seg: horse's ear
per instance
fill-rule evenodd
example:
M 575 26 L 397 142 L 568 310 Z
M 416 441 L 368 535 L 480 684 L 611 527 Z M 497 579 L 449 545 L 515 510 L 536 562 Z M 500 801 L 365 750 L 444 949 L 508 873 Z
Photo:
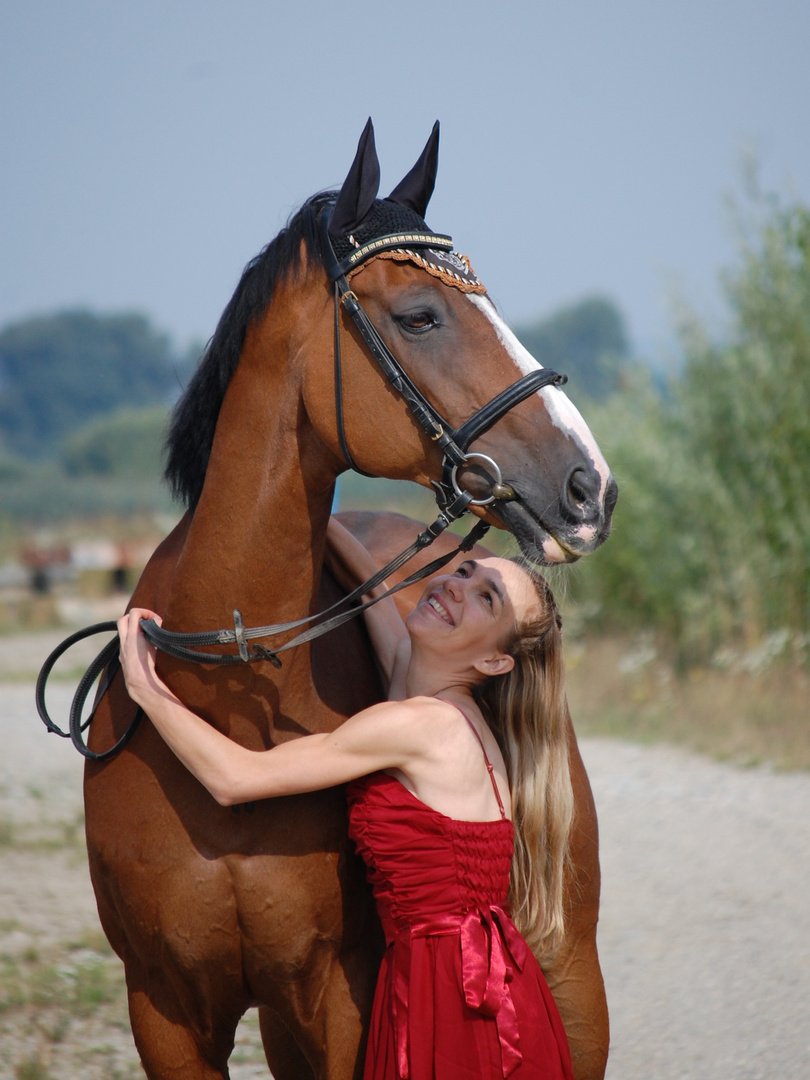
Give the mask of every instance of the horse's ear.
M 433 192 L 437 173 L 439 136 L 439 120 L 434 125 L 431 134 L 421 155 L 414 167 L 391 193 L 389 199 L 415 211 L 420 217 L 424 218 L 428 203 Z
M 378 193 L 380 178 L 380 169 L 376 149 L 372 122 L 370 117 L 360 138 L 355 158 L 339 193 L 330 217 L 328 232 L 334 238 L 344 237 L 352 233 L 366 217 L 370 211 Z

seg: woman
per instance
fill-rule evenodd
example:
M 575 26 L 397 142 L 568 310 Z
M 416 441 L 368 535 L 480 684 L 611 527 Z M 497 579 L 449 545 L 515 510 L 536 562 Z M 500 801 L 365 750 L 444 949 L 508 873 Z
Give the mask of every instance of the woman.
M 571 1078 L 570 1056 L 561 1021 L 532 949 L 540 957 L 552 955 L 563 933 L 563 875 L 573 803 L 568 773 L 559 616 L 545 579 L 515 561 L 491 558 L 464 561 L 455 572 L 434 577 L 403 624 L 391 598 L 368 610 L 365 617 L 380 667 L 389 687 L 389 700 L 357 713 L 334 732 L 303 737 L 259 753 L 239 746 L 185 707 L 155 674 L 154 652 L 139 629 L 139 619 L 154 614 L 137 608 L 119 621 L 122 664 L 130 698 L 141 705 L 171 749 L 223 806 L 348 783 L 350 833 L 367 866 L 388 945 L 376 988 L 364 1080 L 480 1080 L 484 1078 Z M 341 580 L 363 578 L 375 568 L 366 550 L 333 519 L 329 525 L 330 564 Z M 507 892 L 517 927 L 508 916 Z

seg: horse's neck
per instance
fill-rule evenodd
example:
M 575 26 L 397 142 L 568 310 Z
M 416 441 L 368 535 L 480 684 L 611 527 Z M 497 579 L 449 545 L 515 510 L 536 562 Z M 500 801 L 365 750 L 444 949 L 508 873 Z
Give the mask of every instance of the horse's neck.
M 312 431 L 301 404 L 299 379 L 289 368 L 289 342 L 258 325 L 248 337 L 242 357 L 224 399 L 204 486 L 174 578 L 167 608 L 168 625 L 185 630 L 232 625 L 232 609 L 240 608 L 246 625 L 286 622 L 311 614 L 316 600 L 333 491 L 335 464 Z
M 195 513 L 173 583 L 168 612 L 170 619 L 185 622 L 198 616 L 210 624 L 212 614 L 230 616 L 235 607 L 242 611 L 246 625 L 291 621 L 310 613 L 317 589 L 323 558 L 326 530 L 331 504 L 331 488 L 312 492 L 296 465 L 278 460 L 271 477 L 263 477 L 264 483 L 249 482 L 246 477 L 227 485 L 221 499 L 215 485 L 207 492 Z M 262 471 L 257 469 L 253 481 L 259 480 Z M 248 462 L 245 472 L 253 472 Z

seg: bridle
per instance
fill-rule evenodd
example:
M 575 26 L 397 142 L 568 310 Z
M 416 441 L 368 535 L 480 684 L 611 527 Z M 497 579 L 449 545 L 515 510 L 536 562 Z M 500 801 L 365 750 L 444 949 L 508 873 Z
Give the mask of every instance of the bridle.
M 524 376 L 495 396 L 456 430 L 451 426 L 412 381 L 380 335 L 350 286 L 347 275 L 369 260 L 386 251 L 426 248 L 452 252 L 453 242 L 450 236 L 413 232 L 386 235 L 360 246 L 340 262 L 334 254 L 324 215 L 322 238 L 326 255 L 326 271 L 334 286 L 335 333 L 334 338 L 336 410 L 339 441 L 346 463 L 357 472 L 367 475 L 353 460 L 346 438 L 343 414 L 339 307 L 348 313 L 391 387 L 402 396 L 418 423 L 443 453 L 441 481 L 433 481 L 439 506 L 454 520 L 470 506 L 486 506 L 498 499 L 504 501 L 515 498 L 514 492 L 504 484 L 500 468 L 490 456 L 468 451 L 469 446 L 517 404 L 544 387 L 565 385 L 568 377 L 552 370 L 540 368 Z M 489 496 L 477 499 L 462 491 L 458 483 L 458 471 L 472 459 L 483 464 L 494 477 Z
M 334 352 L 336 412 L 339 442 L 347 464 L 363 474 L 353 459 L 346 439 L 343 406 L 340 337 L 340 307 L 349 315 L 389 384 L 404 399 L 414 418 L 443 453 L 441 479 L 433 482 L 439 511 L 436 520 L 419 534 L 413 543 L 368 580 L 326 610 L 293 622 L 245 628 L 239 608 L 234 610 L 234 627 L 215 631 L 183 633 L 166 630 L 153 620 L 140 620 L 146 638 L 159 649 L 181 660 L 225 666 L 266 660 L 281 668 L 281 653 L 331 631 L 379 601 L 435 573 L 462 552 L 471 550 L 490 527 L 480 519 L 457 547 L 413 573 L 381 595 L 361 603 L 360 599 L 425 548 L 472 506 L 484 506 L 518 497 L 504 481 L 498 464 L 489 456 L 467 448 L 513 407 L 545 386 L 566 384 L 568 377 L 546 368 L 531 372 L 496 395 L 458 428 L 453 428 L 415 385 L 382 338 L 350 286 L 347 275 L 368 260 L 385 251 L 423 249 L 452 253 L 453 243 L 449 236 L 412 232 L 384 235 L 356 248 L 342 261 L 337 260 L 327 229 L 328 215 L 324 215 L 322 236 L 327 274 L 334 286 L 335 318 Z M 90 626 L 66 638 L 47 658 L 37 679 L 36 702 L 40 716 L 49 731 L 71 739 L 78 750 L 90 760 L 104 761 L 118 753 L 132 737 L 143 714 L 139 708 L 126 731 L 110 749 L 99 753 L 90 750 L 83 737 L 94 716 L 82 719 L 85 702 L 98 677 L 104 675 L 96 695 L 96 706 L 109 686 L 118 666 L 118 641 L 114 638 L 104 647 L 81 678 L 71 706 L 68 732 L 60 729 L 50 718 L 45 702 L 45 686 L 56 661 L 75 643 L 95 634 L 115 632 L 115 621 Z M 459 470 L 473 461 L 483 465 L 493 478 L 489 495 L 478 499 L 459 485 Z M 249 642 L 286 633 L 314 623 L 275 649 Z M 237 645 L 237 654 L 199 652 L 202 646 Z

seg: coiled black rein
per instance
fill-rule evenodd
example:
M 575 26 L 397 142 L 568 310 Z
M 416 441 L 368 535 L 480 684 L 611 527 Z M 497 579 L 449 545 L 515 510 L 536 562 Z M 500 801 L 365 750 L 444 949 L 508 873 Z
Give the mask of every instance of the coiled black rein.
M 36 702 L 39 715 L 48 730 L 72 741 L 77 750 L 88 760 L 103 762 L 116 755 L 132 738 L 144 713 L 139 707 L 124 733 L 111 748 L 99 753 L 90 750 L 83 735 L 92 721 L 97 707 L 120 666 L 116 621 L 95 624 L 67 637 L 48 657 L 41 668 L 36 685 Z M 380 600 L 384 595 L 355 605 L 356 600 L 432 542 L 452 519 L 440 515 L 436 522 L 421 533 L 410 547 L 393 559 L 368 580 L 323 612 L 292 623 L 250 628 L 242 627 L 240 612 L 238 630 L 182 634 L 166 632 L 152 620 L 141 620 L 141 627 L 150 642 L 162 650 L 178 658 L 198 663 L 231 664 L 268 660 L 277 667 L 282 666 L 278 654 L 337 628 Z M 68 732 L 63 731 L 51 719 L 45 703 L 45 687 L 56 661 L 77 642 L 100 633 L 117 633 L 99 653 L 82 676 L 72 701 Z M 385 593 L 389 596 L 436 572 L 460 553 L 471 550 L 490 527 L 480 519 L 458 546 L 414 572 Z M 247 638 L 273 635 L 325 617 L 346 604 L 354 605 L 305 631 L 275 650 L 256 645 L 249 652 Z M 197 644 L 238 642 L 239 655 L 201 653 L 178 644 L 176 639 Z M 93 709 L 87 720 L 82 723 L 82 713 L 92 686 L 103 673 Z
M 64 738 L 70 738 L 77 750 L 87 759 L 99 762 L 105 761 L 117 754 L 132 739 L 144 712 L 138 707 L 132 720 L 123 734 L 112 747 L 102 752 L 93 752 L 85 742 L 84 733 L 92 722 L 96 708 L 119 668 L 119 643 L 116 621 L 110 621 L 92 625 L 75 632 L 58 645 L 44 662 L 37 679 L 35 695 L 38 714 L 48 730 Z M 45 700 L 45 688 L 53 667 L 63 654 L 80 641 L 100 633 L 116 633 L 115 637 L 106 644 L 91 663 L 79 682 L 72 701 L 69 719 L 69 731 L 64 731 L 54 723 L 48 712 Z M 92 687 L 103 672 L 104 678 L 99 686 L 93 711 L 83 724 L 82 715 L 85 703 Z

